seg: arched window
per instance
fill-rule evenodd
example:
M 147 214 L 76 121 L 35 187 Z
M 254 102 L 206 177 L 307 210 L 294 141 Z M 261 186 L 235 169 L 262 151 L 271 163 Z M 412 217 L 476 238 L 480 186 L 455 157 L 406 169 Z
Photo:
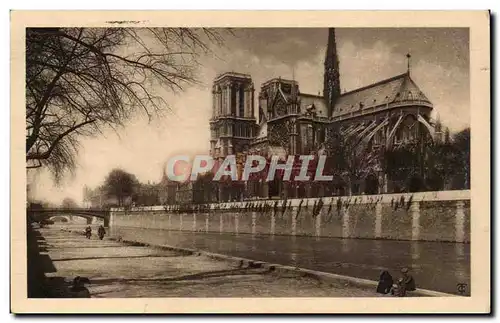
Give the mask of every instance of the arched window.
M 218 115 L 222 115 L 223 111 L 223 103 L 222 92 L 219 86 L 217 86 L 216 89 L 217 100 L 218 112 L 219 110 Z
M 239 115 L 240 117 L 244 117 L 245 115 L 245 100 L 244 102 L 245 97 L 244 94 L 245 94 L 243 86 L 240 86 L 239 89 L 239 103 L 238 101 Z

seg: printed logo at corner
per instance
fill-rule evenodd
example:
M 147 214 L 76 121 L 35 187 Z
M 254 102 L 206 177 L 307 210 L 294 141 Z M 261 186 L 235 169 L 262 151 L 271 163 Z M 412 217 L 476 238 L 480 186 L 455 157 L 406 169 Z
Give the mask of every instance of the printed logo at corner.
M 458 293 L 461 293 L 459 294 L 464 295 L 466 293 L 467 289 L 467 284 L 463 283 L 458 283 L 457 285 L 457 289 Z

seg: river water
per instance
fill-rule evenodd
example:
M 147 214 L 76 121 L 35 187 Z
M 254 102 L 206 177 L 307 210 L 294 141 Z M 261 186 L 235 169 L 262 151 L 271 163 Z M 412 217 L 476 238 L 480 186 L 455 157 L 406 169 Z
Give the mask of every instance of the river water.
M 374 280 L 378 280 L 381 270 L 388 270 L 396 279 L 402 266 L 410 268 L 418 287 L 448 293 L 459 294 L 457 284 L 467 284 L 464 295 L 470 295 L 470 245 L 458 243 L 402 241 L 390 240 L 350 239 L 280 236 L 262 235 L 194 232 L 120 227 L 110 228 L 111 235 L 120 236 L 124 239 L 159 245 L 169 245 L 187 248 L 191 248 L 278 264 L 287 265 Z

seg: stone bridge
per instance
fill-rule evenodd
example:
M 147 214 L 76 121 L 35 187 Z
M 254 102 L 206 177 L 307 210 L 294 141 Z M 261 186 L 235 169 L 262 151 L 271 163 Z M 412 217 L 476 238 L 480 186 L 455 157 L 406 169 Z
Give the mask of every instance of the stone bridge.
M 104 226 L 107 227 L 109 226 L 110 210 L 106 209 L 80 208 L 28 208 L 27 213 L 28 218 L 34 221 L 39 221 L 43 219 L 48 219 L 55 216 L 62 216 L 66 215 L 71 216 L 77 216 L 82 217 L 87 219 L 87 223 L 90 224 L 93 218 L 99 218 L 104 220 Z

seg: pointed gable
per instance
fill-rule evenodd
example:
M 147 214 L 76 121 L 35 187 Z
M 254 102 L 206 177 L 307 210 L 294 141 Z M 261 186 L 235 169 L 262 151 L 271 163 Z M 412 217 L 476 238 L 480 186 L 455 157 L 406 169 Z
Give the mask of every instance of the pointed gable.
M 274 108 L 279 101 L 283 101 L 284 103 L 288 103 L 288 100 L 290 95 L 286 95 L 282 90 L 280 87 L 279 87 L 277 91 L 276 91 L 272 101 L 271 106 Z
M 284 94 L 280 87 L 276 92 L 273 100 L 271 105 L 272 117 L 273 118 L 280 115 L 286 114 L 286 105 L 288 102 L 288 96 Z

